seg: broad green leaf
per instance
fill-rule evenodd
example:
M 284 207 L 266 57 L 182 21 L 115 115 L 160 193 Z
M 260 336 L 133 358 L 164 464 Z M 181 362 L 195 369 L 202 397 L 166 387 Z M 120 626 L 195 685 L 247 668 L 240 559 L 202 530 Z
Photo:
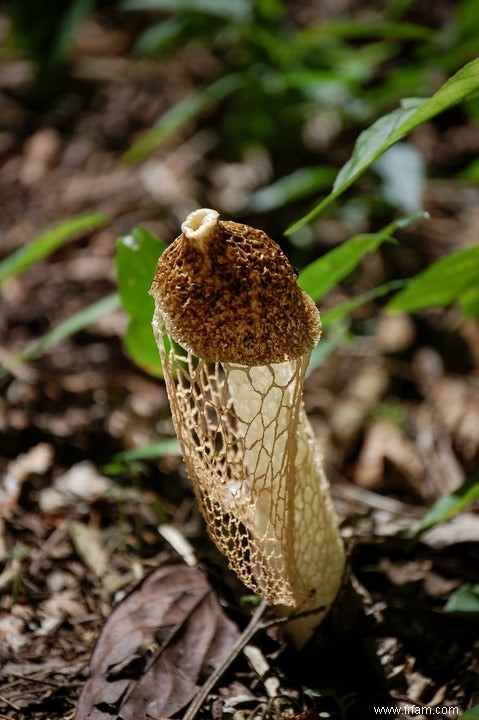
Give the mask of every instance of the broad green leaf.
M 126 312 L 131 316 L 152 319 L 154 303 L 148 294 L 152 284 L 159 257 L 167 246 L 146 229 L 137 226 L 132 234 L 118 238 L 115 260 L 122 304 Z M 146 297 L 148 303 L 141 302 Z
M 395 143 L 415 128 L 462 101 L 479 89 L 479 58 L 466 65 L 453 76 L 429 99 L 408 98 L 402 101 L 402 107 L 380 118 L 359 136 L 350 159 L 337 175 L 332 192 L 305 216 L 288 228 L 287 235 L 310 221 L 354 183 L 357 178 L 379 157 Z
M 303 168 L 298 170 L 287 176 L 281 178 L 270 185 L 259 189 L 252 194 L 249 205 L 251 210 L 258 212 L 265 212 L 285 205 L 296 200 L 303 198 L 313 192 L 328 186 L 334 177 L 334 169 L 329 167 L 316 167 L 312 168 Z
M 449 495 L 439 498 L 427 512 L 421 522 L 416 534 L 420 534 L 429 528 L 440 523 L 446 522 L 451 519 L 474 501 L 479 498 L 479 473 L 474 473 L 462 486 Z
M 479 284 L 479 245 L 449 255 L 440 259 L 431 266 L 413 278 L 405 289 L 396 295 L 387 305 L 387 309 L 392 311 L 415 312 L 429 307 L 436 306 L 444 307 L 465 296 L 467 305 L 467 291 L 471 288 L 476 288 Z
M 128 352 L 136 363 L 145 370 L 153 375 L 162 376 L 161 364 L 151 326 L 154 309 L 154 300 L 149 294 L 159 256 L 167 246 L 146 230 L 141 228 L 136 228 L 132 234 L 118 239 L 115 260 L 121 300 L 123 308 L 129 316 L 130 321 L 125 338 L 125 342 Z
M 233 21 L 244 21 L 250 19 L 251 15 L 251 3 L 246 0 L 231 0 L 225 3 L 214 0 L 124 0 L 120 4 L 121 10 L 148 11 L 155 10 L 165 12 L 194 12 L 221 17 Z
M 153 127 L 146 131 L 126 152 L 121 159 L 128 163 L 138 163 L 147 157 L 165 140 L 171 135 L 184 127 L 208 108 L 240 87 L 243 81 L 240 74 L 231 74 L 221 78 L 202 90 L 187 96 L 164 114 Z
M 129 355 L 140 368 L 149 373 L 158 377 L 163 377 L 162 367 L 157 346 L 155 342 L 151 323 L 153 314 L 147 320 L 137 317 L 131 317 L 124 338 L 125 346 Z
M 120 299 L 118 294 L 114 293 L 90 305 L 73 315 L 30 345 L 21 353 L 9 362 L 8 368 L 0 368 L 0 377 L 4 376 L 9 370 L 13 370 L 18 365 L 29 361 L 40 356 L 48 349 L 58 342 L 69 337 L 91 325 L 105 315 L 110 313 L 120 307 Z
M 467 583 L 459 588 L 449 599 L 444 608 L 445 612 L 456 613 L 472 613 L 479 616 L 479 585 L 475 585 Z
M 316 301 L 320 299 L 335 285 L 353 270 L 367 253 L 377 250 L 384 242 L 393 240 L 389 233 L 382 232 L 377 234 L 365 234 L 355 236 L 304 268 L 299 274 L 298 282 L 302 289 Z
M 105 225 L 109 221 L 103 214 L 93 213 L 76 217 L 62 222 L 38 236 L 27 244 L 17 250 L 0 262 L 0 284 L 10 277 L 16 276 L 28 269 L 32 265 L 51 254 L 62 245 L 82 234 Z

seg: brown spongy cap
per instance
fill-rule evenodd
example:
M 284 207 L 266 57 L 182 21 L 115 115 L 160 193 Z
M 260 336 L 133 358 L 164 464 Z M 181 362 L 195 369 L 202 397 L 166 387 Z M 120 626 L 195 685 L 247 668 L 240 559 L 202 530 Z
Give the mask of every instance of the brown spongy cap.
M 253 366 L 282 362 L 307 353 L 317 344 L 320 334 L 319 313 L 313 301 L 297 284 L 295 271 L 278 245 L 260 230 L 233 221 L 220 221 L 216 210 L 200 209 L 190 214 L 182 225 L 182 233 L 161 256 L 151 291 L 168 332 L 182 346 L 207 361 L 218 361 Z

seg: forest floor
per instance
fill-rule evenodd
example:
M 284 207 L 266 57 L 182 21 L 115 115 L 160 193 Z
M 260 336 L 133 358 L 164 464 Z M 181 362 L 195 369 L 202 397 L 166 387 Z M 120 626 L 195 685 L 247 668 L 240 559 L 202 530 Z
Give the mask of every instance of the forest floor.
M 291 715 L 311 720 L 321 717 L 365 719 L 375 717 L 375 707 L 438 708 L 435 717 L 453 717 L 479 703 L 479 647 L 477 618 L 444 610 L 447 600 L 463 583 L 479 584 L 479 523 L 477 505 L 415 537 L 422 517 L 434 501 L 458 488 L 476 470 L 479 453 L 479 326 L 451 310 L 425 312 L 420 318 L 380 315 L 371 331 L 340 345 L 306 381 L 305 405 L 323 448 L 353 577 L 315 641 L 299 655 L 285 644 L 282 629 L 268 609 L 256 617 L 253 637 L 238 654 L 233 649 L 255 610 L 250 597 L 228 570 L 207 537 L 181 459 L 175 455 L 126 463 L 114 460 L 117 453 L 174 435 L 163 383 L 138 369 L 123 351 L 126 316 L 118 310 L 0 378 L 0 718 L 23 720 L 74 718 L 82 689 L 81 717 L 114 718 L 122 697 L 124 718 L 180 717 L 213 669 L 230 658 L 198 713 L 199 718 L 278 718 Z M 116 289 L 113 260 L 115 238 L 140 224 L 170 242 L 187 210 L 215 201 L 198 188 L 212 138 L 206 133 L 172 139 L 163 151 L 138 167 L 121 164 L 120 157 L 140 130 L 149 127 L 181 90 L 181 80 L 196 70 L 187 52 L 176 60 L 174 84 L 168 66 L 123 58 L 129 34 L 92 25 L 79 47 L 71 76 L 46 109 L 30 108 L 24 97 L 32 69 L 26 61 L 7 57 L 0 63 L 0 203 L 3 256 L 56 222 L 83 212 L 104 212 L 110 220 L 104 228 L 84 234 L 1 287 L 1 362 L 6 363 L 35 338 Z M 426 227 L 412 229 L 424 247 L 447 248 L 466 246 L 479 233 L 479 190 L 441 182 L 429 188 L 425 204 L 433 217 Z M 357 285 L 379 270 L 373 259 L 362 266 Z M 432 152 L 448 152 L 448 142 L 424 136 L 424 144 L 437 142 Z M 456 126 L 457 136 L 472 138 L 468 123 Z M 101 653 L 111 653 L 108 672 L 101 666 Z M 90 656 L 103 628 L 94 664 Z M 200 640 L 206 631 L 212 638 L 206 648 Z

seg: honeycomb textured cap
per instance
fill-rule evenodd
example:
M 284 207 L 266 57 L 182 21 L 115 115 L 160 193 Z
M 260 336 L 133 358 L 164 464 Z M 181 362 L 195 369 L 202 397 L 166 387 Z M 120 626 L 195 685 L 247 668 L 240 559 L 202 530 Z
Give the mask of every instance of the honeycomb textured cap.
M 278 245 L 262 231 L 236 222 L 219 220 L 216 210 L 200 209 L 191 214 L 182 225 L 183 232 L 160 257 L 151 292 L 167 330 L 178 343 L 204 360 L 234 363 L 253 366 L 281 362 L 304 355 L 316 345 L 320 336 L 319 313 L 313 301 L 297 284 L 295 271 Z

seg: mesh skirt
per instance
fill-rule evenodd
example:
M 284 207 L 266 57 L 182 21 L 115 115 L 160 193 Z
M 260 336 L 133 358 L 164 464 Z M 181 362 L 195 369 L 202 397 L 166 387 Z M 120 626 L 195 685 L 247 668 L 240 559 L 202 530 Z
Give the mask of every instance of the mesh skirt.
M 154 325 L 175 427 L 187 469 L 211 538 L 228 560 L 229 565 L 247 587 L 287 613 L 318 608 L 326 611 L 337 594 L 344 564 L 344 552 L 319 451 L 302 403 L 302 392 L 309 354 L 281 363 L 253 367 L 218 362 L 207 363 L 175 344 L 165 330 L 158 312 Z

